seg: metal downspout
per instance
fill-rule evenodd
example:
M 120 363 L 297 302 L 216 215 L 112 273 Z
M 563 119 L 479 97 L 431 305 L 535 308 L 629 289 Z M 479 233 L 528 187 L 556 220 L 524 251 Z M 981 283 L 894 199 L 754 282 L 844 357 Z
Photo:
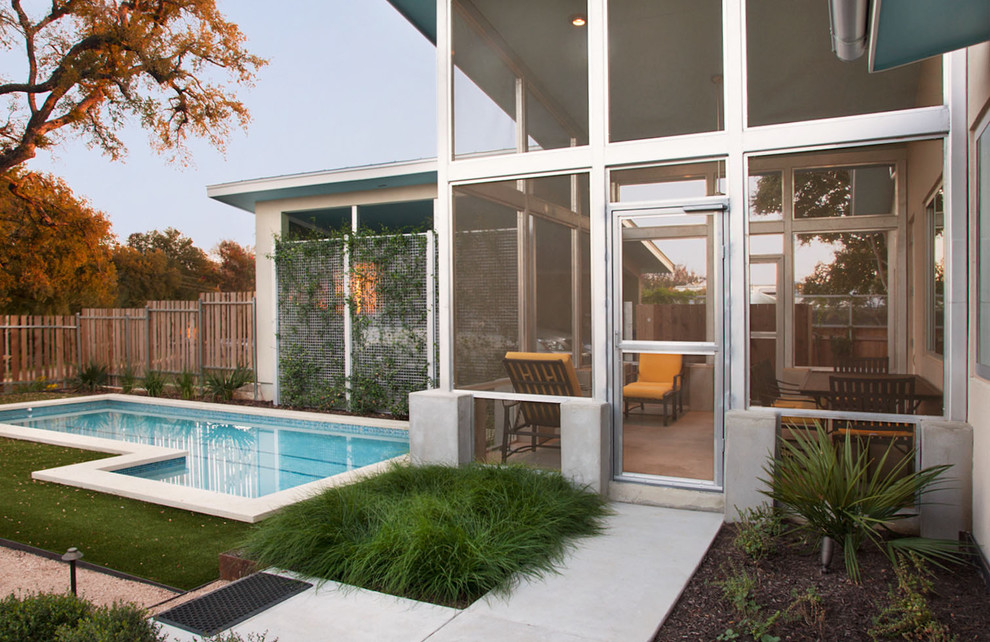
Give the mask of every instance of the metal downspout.
M 833 51 L 840 60 L 850 62 L 860 58 L 867 50 L 867 27 L 869 0 L 829 0 L 829 12 L 832 46 Z

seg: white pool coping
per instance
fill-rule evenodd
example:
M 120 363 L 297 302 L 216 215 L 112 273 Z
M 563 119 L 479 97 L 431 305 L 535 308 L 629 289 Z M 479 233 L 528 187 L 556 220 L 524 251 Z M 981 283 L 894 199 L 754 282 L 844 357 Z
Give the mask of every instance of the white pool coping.
M 32 478 L 121 496 L 143 501 L 255 524 L 282 507 L 302 500 L 329 488 L 346 485 L 381 472 L 396 462 L 409 461 L 405 455 L 257 498 L 247 498 L 113 473 L 117 470 L 187 455 L 184 450 L 77 435 L 0 423 L 0 436 L 80 449 L 110 453 L 118 456 L 32 472 Z M 140 397 L 118 394 L 105 394 L 37 402 L 25 402 L 0 406 L 3 411 L 103 401 L 114 401 L 275 418 L 286 418 L 310 421 L 408 430 L 408 422 L 403 421 L 230 405 Z

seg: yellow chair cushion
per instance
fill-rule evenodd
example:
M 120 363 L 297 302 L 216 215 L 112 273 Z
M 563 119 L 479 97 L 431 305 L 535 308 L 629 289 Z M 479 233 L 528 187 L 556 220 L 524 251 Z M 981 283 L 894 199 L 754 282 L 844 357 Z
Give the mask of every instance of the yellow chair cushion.
M 582 396 L 580 387 L 575 370 L 572 364 L 570 353 L 547 353 L 525 352 L 506 352 L 505 359 L 539 361 L 558 361 L 562 362 L 567 374 L 570 390 L 570 396 Z
M 623 386 L 623 396 L 627 399 L 647 399 L 662 400 L 663 396 L 672 390 L 673 386 L 672 382 L 664 383 L 660 383 L 638 381 Z
M 672 383 L 675 376 L 681 372 L 682 366 L 682 354 L 647 354 L 640 354 L 637 382 Z

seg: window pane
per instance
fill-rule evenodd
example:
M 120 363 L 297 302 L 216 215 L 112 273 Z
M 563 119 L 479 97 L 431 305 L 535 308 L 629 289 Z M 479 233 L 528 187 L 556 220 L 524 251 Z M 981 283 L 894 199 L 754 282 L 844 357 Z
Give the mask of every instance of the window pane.
M 877 166 L 798 170 L 794 174 L 794 218 L 836 217 L 890 214 L 894 213 L 895 177 L 893 164 Z
M 795 277 L 794 290 L 794 342 L 795 366 L 835 366 L 838 359 L 887 356 L 888 294 L 887 280 L 888 266 L 886 234 L 882 232 L 858 232 L 850 233 L 796 234 L 794 248 Z
M 453 1 L 453 69 L 454 157 L 557 148 L 587 144 L 588 114 L 587 52 L 587 27 L 573 24 L 574 15 L 587 13 L 582 3 L 508 3 L 495 0 Z M 521 118 L 518 105 L 522 105 L 525 118 Z
M 783 189 L 782 172 L 769 172 L 765 173 L 753 173 L 748 177 L 750 198 L 750 221 L 777 221 L 782 220 Z
M 930 269 L 929 276 L 929 307 L 930 313 L 928 327 L 928 349 L 932 352 L 940 355 L 944 353 L 944 231 L 943 193 L 941 187 L 928 206 L 927 211 L 931 242 L 931 255 L 929 261 Z
M 722 72 L 722 9 L 720 0 L 609 0 L 609 139 L 613 142 L 722 130 L 724 115 Z
M 454 188 L 454 386 L 508 391 L 502 359 L 507 351 L 568 353 L 578 368 L 578 378 L 590 380 L 590 251 L 589 220 L 583 209 L 588 200 L 586 175 L 570 175 L 459 186 Z
M 866 55 L 853 62 L 842 62 L 831 51 L 828 2 L 795 2 L 791 0 L 748 0 L 747 6 L 748 109 L 750 126 L 756 126 L 887 111 L 942 104 L 941 56 L 881 73 L 868 74 Z
M 981 377 L 990 378 L 990 127 L 986 127 L 977 141 L 977 183 L 976 187 L 979 232 L 978 263 L 978 332 L 978 370 Z
M 712 162 L 618 170 L 611 172 L 612 202 L 670 201 L 724 194 L 725 166 L 724 161 L 712 161 Z

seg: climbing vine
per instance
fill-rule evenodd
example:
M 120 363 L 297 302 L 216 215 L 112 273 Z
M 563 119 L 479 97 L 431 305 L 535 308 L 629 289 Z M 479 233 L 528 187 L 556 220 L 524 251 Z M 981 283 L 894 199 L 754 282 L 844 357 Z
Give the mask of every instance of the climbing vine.
M 429 322 L 429 309 L 436 303 L 427 296 L 436 289 L 428 286 L 429 262 L 436 263 L 432 233 L 389 233 L 341 230 L 318 238 L 276 239 L 274 258 L 277 272 L 279 335 L 279 376 L 281 403 L 289 406 L 368 413 L 383 412 L 399 416 L 408 415 L 408 393 L 436 386 L 431 377 L 428 333 L 434 331 Z M 345 314 L 350 320 L 350 367 L 348 372 Z

